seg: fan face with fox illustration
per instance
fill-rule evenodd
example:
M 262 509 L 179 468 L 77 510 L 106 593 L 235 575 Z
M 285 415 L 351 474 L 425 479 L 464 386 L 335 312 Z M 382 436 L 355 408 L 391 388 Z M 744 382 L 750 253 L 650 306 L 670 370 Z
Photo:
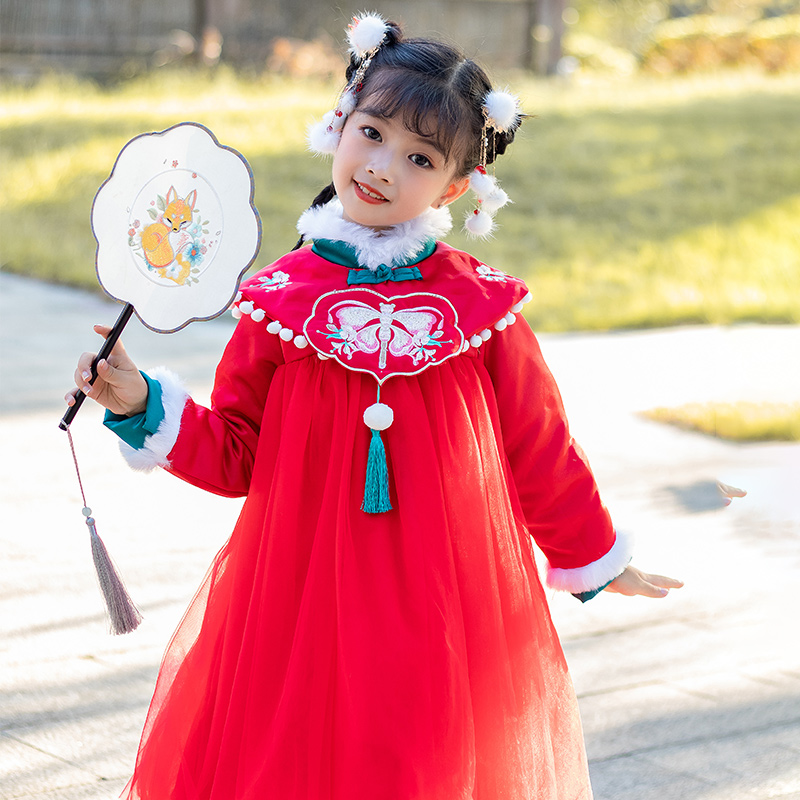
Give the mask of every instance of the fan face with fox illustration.
M 115 299 L 132 304 L 138 317 L 147 327 L 160 332 L 172 332 L 195 320 L 209 319 L 223 312 L 234 299 L 242 275 L 255 259 L 260 242 L 261 224 L 253 203 L 252 173 L 241 154 L 220 144 L 209 130 L 195 123 L 182 123 L 160 133 L 144 134 L 131 140 L 120 153 L 111 175 L 97 193 L 92 210 L 92 225 L 97 243 L 97 276 L 104 290 Z
M 161 285 L 191 286 L 200 282 L 202 273 L 210 266 L 219 247 L 222 230 L 222 212 L 213 189 L 195 171 L 186 176 L 179 174 L 158 176 L 143 189 L 133 206 L 129 221 L 128 242 L 137 266 L 150 279 Z M 176 186 L 193 185 L 191 190 L 178 192 Z M 168 183 L 169 187 L 165 193 L 159 185 Z

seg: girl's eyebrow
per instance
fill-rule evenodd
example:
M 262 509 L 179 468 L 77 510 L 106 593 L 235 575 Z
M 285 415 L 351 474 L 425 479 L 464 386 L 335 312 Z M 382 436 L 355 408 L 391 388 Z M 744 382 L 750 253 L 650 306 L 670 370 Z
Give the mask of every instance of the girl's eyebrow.
M 446 159 L 446 155 L 438 144 L 435 138 L 435 133 L 426 136 L 417 131 L 410 131 L 422 145 L 433 147 L 440 156 Z M 388 116 L 376 107 L 365 106 L 357 108 L 356 111 L 379 120 L 391 120 L 396 118 Z

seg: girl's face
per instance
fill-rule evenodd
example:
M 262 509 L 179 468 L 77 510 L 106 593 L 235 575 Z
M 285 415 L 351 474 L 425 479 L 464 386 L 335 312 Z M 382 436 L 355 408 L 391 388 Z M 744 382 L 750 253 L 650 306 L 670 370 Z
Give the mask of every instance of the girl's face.
M 412 132 L 398 119 L 375 116 L 356 110 L 347 118 L 333 162 L 333 182 L 344 209 L 344 219 L 378 230 L 413 219 L 431 206 L 440 207 L 460 197 L 468 188 L 469 178 L 454 175 L 455 168 L 430 141 Z

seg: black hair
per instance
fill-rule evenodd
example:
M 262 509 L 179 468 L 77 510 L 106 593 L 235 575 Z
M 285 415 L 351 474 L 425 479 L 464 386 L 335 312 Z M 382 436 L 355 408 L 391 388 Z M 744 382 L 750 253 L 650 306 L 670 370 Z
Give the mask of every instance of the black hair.
M 407 128 L 417 135 L 430 140 L 446 159 L 456 165 L 456 177 L 467 176 L 481 161 L 484 126 L 483 100 L 492 89 L 489 79 L 481 67 L 450 45 L 433 40 L 420 38 L 404 39 L 400 27 L 389 21 L 385 39 L 366 71 L 360 85 L 356 87 L 357 109 L 378 117 L 391 118 L 400 117 Z M 515 129 L 502 132 L 488 126 L 485 164 L 492 164 L 514 139 Z M 322 190 L 312 203 L 312 208 L 326 203 L 336 195 L 335 187 L 331 184 Z M 356 56 L 352 56 L 346 71 L 346 79 L 349 87 L 362 62 Z M 295 249 L 303 244 L 302 236 Z

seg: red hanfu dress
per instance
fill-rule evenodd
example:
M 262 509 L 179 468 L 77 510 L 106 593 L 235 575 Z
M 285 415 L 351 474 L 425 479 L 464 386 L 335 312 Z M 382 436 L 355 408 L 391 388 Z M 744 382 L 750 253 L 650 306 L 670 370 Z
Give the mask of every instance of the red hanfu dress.
M 569 436 L 561 401 L 530 328 L 516 312 L 527 291 L 523 283 L 441 243 L 417 266 L 423 279 L 348 287 L 348 269 L 304 248 L 284 257 L 245 284 L 238 306 L 243 315 L 218 368 L 210 409 L 198 406 L 162 375 L 165 411 L 179 417 L 178 437 L 161 464 L 185 481 L 223 496 L 247 496 L 234 532 L 217 557 L 165 654 L 126 799 L 157 800 L 585 800 L 591 796 L 576 700 L 535 565 L 532 534 L 564 588 L 581 591 L 602 585 L 620 572 L 626 561 L 584 458 Z M 384 433 L 392 511 L 375 515 L 361 511 L 370 434 L 361 416 L 376 399 L 380 380 L 380 400 L 394 409 L 394 423 Z

